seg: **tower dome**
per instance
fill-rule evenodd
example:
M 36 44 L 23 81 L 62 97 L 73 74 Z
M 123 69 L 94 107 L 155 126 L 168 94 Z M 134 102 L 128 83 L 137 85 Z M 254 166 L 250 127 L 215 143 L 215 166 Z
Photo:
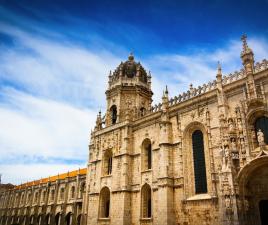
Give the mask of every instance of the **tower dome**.
M 131 52 L 129 56 L 128 55 L 128 60 L 124 62 L 121 62 L 119 66 L 116 68 L 114 72 L 110 74 L 109 79 L 110 77 L 109 81 L 112 83 L 114 83 L 118 81 L 120 77 L 123 79 L 134 79 L 134 78 L 138 81 L 142 82 L 146 84 L 148 81 L 148 76 L 149 76 L 146 71 L 140 63 L 141 62 L 136 62 L 133 54 Z

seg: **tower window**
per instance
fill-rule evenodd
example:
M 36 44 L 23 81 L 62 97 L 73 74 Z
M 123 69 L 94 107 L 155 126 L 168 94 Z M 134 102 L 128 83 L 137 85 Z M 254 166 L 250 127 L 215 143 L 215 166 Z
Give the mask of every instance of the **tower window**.
M 259 117 L 255 122 L 255 129 L 256 135 L 257 137 L 257 133 L 260 129 L 263 132 L 264 136 L 264 141 L 267 145 L 268 143 L 268 117 L 262 116 L 263 117 Z
M 151 191 L 151 187 L 147 184 L 146 184 L 142 187 L 141 192 L 141 211 L 141 217 L 144 218 L 151 218 L 152 216 L 152 208 Z
M 114 105 L 113 105 L 110 110 L 111 112 L 112 125 L 113 124 L 115 124 L 117 120 L 117 107 Z
M 105 187 L 101 190 L 100 195 L 100 218 L 109 218 L 110 214 L 110 191 L 108 187 Z
M 205 161 L 204 148 L 203 133 L 199 130 L 197 130 L 193 132 L 192 137 L 193 158 L 194 162 L 194 166 L 195 186 L 195 190 L 196 194 L 207 193 L 207 188 L 206 169 Z
M 152 154 L 151 141 L 149 139 L 145 139 L 143 142 L 142 147 L 142 169 L 145 170 L 152 169 Z
M 104 175 L 110 175 L 112 172 L 112 152 L 111 150 L 107 150 L 104 155 Z

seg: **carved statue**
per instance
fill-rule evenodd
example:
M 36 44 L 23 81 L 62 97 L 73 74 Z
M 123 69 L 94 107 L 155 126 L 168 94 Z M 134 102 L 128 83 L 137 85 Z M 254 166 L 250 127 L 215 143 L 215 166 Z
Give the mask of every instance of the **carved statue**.
M 236 144 L 234 139 L 232 139 L 231 143 L 231 147 L 234 152 L 236 149 Z
M 242 132 L 243 130 L 241 119 L 239 118 L 237 122 L 237 125 L 239 132 Z
M 262 131 L 261 130 L 260 128 L 257 133 L 257 139 L 260 147 L 261 146 L 265 144 L 264 141 L 264 135 Z
M 230 209 L 231 207 L 231 200 L 229 196 L 228 195 L 225 199 L 225 205 L 226 209 Z
M 234 128 L 233 120 L 231 119 L 228 120 L 229 132 L 231 132 L 235 129 Z

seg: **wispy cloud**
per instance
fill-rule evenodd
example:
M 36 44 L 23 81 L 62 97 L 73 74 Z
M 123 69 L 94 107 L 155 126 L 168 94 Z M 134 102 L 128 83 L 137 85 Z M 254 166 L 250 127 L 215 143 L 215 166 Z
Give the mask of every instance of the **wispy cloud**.
M 0 34 L 5 35 L 10 41 L 0 43 L 0 122 L 1 126 L 0 133 L 0 173 L 4 174 L 4 182 L 11 182 L 18 183 L 85 166 L 88 156 L 88 144 L 90 131 L 94 126 L 96 113 L 100 108 L 105 112 L 105 91 L 107 83 L 107 77 L 109 70 L 114 70 L 120 62 L 127 58 L 125 47 L 110 44 L 108 37 L 101 37 L 100 43 L 107 41 L 112 48 L 106 49 L 90 45 L 73 42 L 66 36 L 55 31 L 34 27 L 27 29 L 22 26 L 17 26 L 4 22 L 0 23 Z M 187 89 L 191 82 L 196 86 L 215 78 L 216 74 L 217 61 L 222 61 L 224 74 L 241 69 L 241 62 L 240 58 L 241 44 L 239 40 L 227 40 L 225 45 L 215 49 L 206 49 L 194 48 L 192 52 L 182 52 L 174 53 L 164 52 L 154 55 L 143 55 L 137 58 L 147 70 L 151 70 L 153 78 L 152 83 L 154 94 L 154 102 L 160 102 L 161 94 L 166 83 L 169 87 L 171 97 Z M 267 40 L 259 37 L 250 37 L 249 42 L 250 47 L 255 51 L 256 61 L 267 57 L 268 47 Z M 94 36 L 94 42 L 98 43 L 98 37 Z M 26 24 L 31 22 L 27 19 Z M 34 32 L 35 28 L 38 32 Z

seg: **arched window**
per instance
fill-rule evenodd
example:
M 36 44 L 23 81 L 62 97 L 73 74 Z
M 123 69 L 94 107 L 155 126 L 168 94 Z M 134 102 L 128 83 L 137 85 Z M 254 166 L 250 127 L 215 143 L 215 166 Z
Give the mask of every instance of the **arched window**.
M 72 186 L 71 188 L 71 192 L 70 196 L 72 199 L 75 198 L 75 186 Z
M 71 225 L 72 219 L 72 215 L 70 211 L 66 216 L 65 219 L 66 224 L 65 222 L 66 225 Z
M 46 198 L 46 191 L 45 189 L 42 193 L 42 201 L 45 202 Z
M 47 214 L 45 218 L 45 225 L 50 225 L 50 214 Z
M 55 225 L 60 225 L 61 221 L 60 222 L 61 218 L 61 214 L 59 213 L 57 213 L 55 217 Z
M 35 203 L 38 203 L 39 193 L 37 191 L 35 194 Z
M 100 211 L 99 216 L 100 214 L 100 218 L 109 218 L 110 214 L 110 191 L 108 187 L 105 187 L 101 190 L 100 195 L 100 209 L 99 209 Z
M 151 188 L 148 184 L 144 184 L 141 190 L 141 217 L 144 218 L 151 218 L 152 216 L 152 207 L 151 192 Z
M 117 121 L 117 108 L 114 104 L 110 109 L 111 116 L 112 124 L 115 124 Z
M 255 121 L 255 127 L 256 135 L 257 137 L 257 133 L 260 129 L 263 132 L 264 136 L 264 141 L 267 145 L 268 143 L 268 117 L 264 116 L 260 117 Z
M 82 198 L 83 196 L 83 194 L 85 190 L 85 182 L 82 182 L 80 185 L 80 189 L 79 198 Z
M 40 225 L 42 224 L 42 215 L 38 215 L 37 220 L 37 224 Z
M 31 192 L 29 192 L 27 196 L 27 204 L 31 203 L 30 202 L 31 196 Z
M 207 187 L 206 168 L 205 161 L 204 148 L 203 133 L 199 130 L 197 130 L 193 132 L 192 137 L 193 158 L 194 162 L 194 166 L 195 186 L 195 190 L 196 194 L 207 193 Z
M 35 216 L 33 214 L 30 218 L 30 225 L 33 225 L 34 224 Z
M 104 175 L 110 175 L 112 172 L 112 152 L 111 150 L 107 150 L 104 155 Z
M 151 141 L 149 139 L 145 139 L 142 144 L 142 170 L 147 170 L 152 168 L 152 152 Z
M 51 199 L 49 200 L 54 201 L 55 195 L 55 190 L 53 188 L 51 191 Z
M 81 221 L 82 215 L 80 213 L 77 218 L 77 225 L 81 225 Z
M 65 191 L 63 187 L 61 188 L 60 189 L 60 198 L 58 199 L 63 200 L 64 200 L 64 193 Z

